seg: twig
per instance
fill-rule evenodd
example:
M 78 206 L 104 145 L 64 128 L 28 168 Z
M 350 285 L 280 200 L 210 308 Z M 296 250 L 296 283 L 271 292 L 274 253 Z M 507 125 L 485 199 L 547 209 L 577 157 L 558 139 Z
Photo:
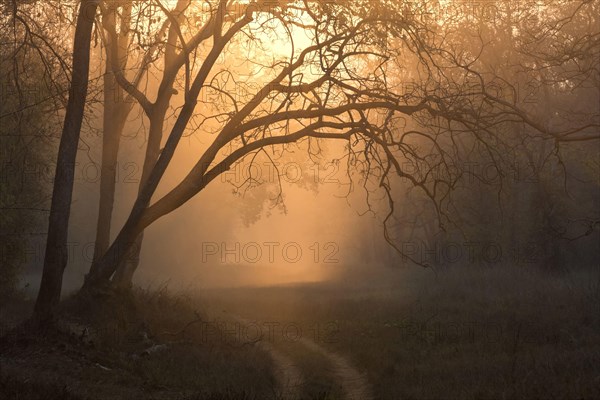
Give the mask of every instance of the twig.
M 202 322 L 202 319 L 198 311 L 195 311 L 196 319 L 193 320 L 187 323 L 180 331 L 176 332 L 163 332 L 162 335 L 171 336 L 178 336 L 184 334 L 187 329 L 194 324 Z

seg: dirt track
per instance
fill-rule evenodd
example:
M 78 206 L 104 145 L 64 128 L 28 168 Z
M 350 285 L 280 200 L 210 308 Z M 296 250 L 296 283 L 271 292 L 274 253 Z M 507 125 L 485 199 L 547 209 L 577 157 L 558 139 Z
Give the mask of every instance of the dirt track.
M 329 360 L 334 369 L 334 374 L 337 378 L 337 382 L 342 388 L 345 394 L 345 400 L 369 400 L 373 399 L 368 381 L 361 373 L 352 366 L 351 362 L 344 357 L 338 354 L 332 352 L 319 345 L 313 341 L 302 337 L 300 341 L 304 346 L 320 354 Z
M 337 385 L 342 388 L 345 400 L 372 400 L 373 397 L 369 383 L 365 376 L 355 369 L 351 362 L 341 355 L 328 350 L 322 346 L 307 338 L 303 337 L 298 342 L 308 350 L 314 351 L 327 359 L 333 368 L 333 374 L 335 377 Z M 261 342 L 260 346 L 270 354 L 277 368 L 276 375 L 278 380 L 279 390 L 282 399 L 289 400 L 297 400 L 301 398 L 301 391 L 304 381 L 301 370 L 297 367 L 293 359 L 285 353 L 285 348 L 279 349 L 266 342 Z M 242 324 L 251 324 L 247 319 L 236 316 L 235 319 Z

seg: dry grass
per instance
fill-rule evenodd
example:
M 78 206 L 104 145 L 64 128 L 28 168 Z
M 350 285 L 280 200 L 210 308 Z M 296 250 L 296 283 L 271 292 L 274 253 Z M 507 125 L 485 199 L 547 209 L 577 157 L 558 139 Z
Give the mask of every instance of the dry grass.
M 398 279 L 381 281 L 379 290 L 374 278 L 364 288 L 357 285 L 325 285 L 262 289 L 233 290 L 212 294 L 215 304 L 262 320 L 295 321 L 308 331 L 317 326 L 337 326 L 337 331 L 321 344 L 351 359 L 357 368 L 367 374 L 378 399 L 405 399 L 560 398 L 577 399 L 600 398 L 600 301 L 597 271 L 582 271 L 561 276 L 549 276 L 537 270 L 505 267 L 492 269 L 458 268 L 439 272 L 437 277 L 428 272 L 398 272 Z
M 101 398 L 99 389 L 121 393 L 123 399 L 277 399 L 273 362 L 265 350 L 231 333 L 231 328 L 217 323 L 235 314 L 254 321 L 296 325 L 306 337 L 350 360 L 368 378 L 376 399 L 472 399 L 553 398 L 582 399 L 600 398 L 600 295 L 597 271 L 580 271 L 561 276 L 549 276 L 537 270 L 507 267 L 491 269 L 455 268 L 435 275 L 420 270 L 387 272 L 385 278 L 355 279 L 344 283 L 205 291 L 200 295 L 169 292 L 168 288 L 137 290 L 129 294 L 99 294 L 102 298 L 65 302 L 64 317 L 76 326 L 89 326 L 94 334 L 84 339 L 55 337 L 29 350 L 26 367 L 30 375 L 14 376 L 0 373 L 0 392 L 5 398 L 68 399 Z M 303 399 L 334 399 L 343 397 L 326 359 L 277 334 L 271 344 L 296 362 L 304 377 Z M 161 351 L 144 355 L 144 351 L 154 345 L 168 345 Z M 35 375 L 35 362 L 41 365 L 39 371 L 53 371 L 55 375 Z M 107 367 L 111 371 L 98 371 L 97 364 Z M 68 376 L 70 370 L 77 374 L 77 381 Z M 208 324 L 213 328 L 206 336 Z
M 342 302 L 338 305 L 341 332 L 334 348 L 353 355 L 358 363 L 367 371 L 380 399 L 413 398 L 597 398 L 600 394 L 600 316 L 597 288 L 588 285 L 590 278 L 584 274 L 561 277 L 550 277 L 535 271 L 512 268 L 481 270 L 464 268 L 440 273 L 436 279 L 422 280 L 412 303 L 395 302 L 393 297 L 372 301 L 368 306 Z
M 180 329 L 204 314 L 187 296 L 169 293 L 166 287 L 158 290 L 135 290 L 131 293 L 104 293 L 85 298 L 78 297 L 67 300 L 63 306 L 61 319 L 56 330 L 45 332 L 43 338 L 30 332 L 26 335 L 12 334 L 4 340 L 4 346 L 11 349 L 2 355 L 0 390 L 0 398 L 52 399 L 56 398 L 91 399 L 189 399 L 258 400 L 274 398 L 274 382 L 271 361 L 268 354 L 252 346 L 235 347 L 219 340 L 201 340 L 199 324 L 191 325 L 184 331 Z M 159 346 L 160 351 L 148 352 L 153 346 Z M 53 397 L 54 393 L 64 393 L 63 397 Z M 183 333 L 175 335 L 165 334 L 174 331 Z

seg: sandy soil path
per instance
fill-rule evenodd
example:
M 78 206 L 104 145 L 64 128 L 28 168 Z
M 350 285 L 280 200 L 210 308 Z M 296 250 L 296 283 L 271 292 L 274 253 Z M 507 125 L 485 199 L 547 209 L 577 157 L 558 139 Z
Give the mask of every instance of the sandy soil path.
M 370 386 L 365 376 L 355 369 L 351 362 L 341 355 L 328 350 L 309 339 L 303 338 L 300 341 L 304 346 L 314 351 L 319 353 L 324 357 L 328 359 L 334 369 L 334 374 L 337 379 L 337 383 L 342 387 L 346 400 L 372 400 L 373 398 Z
M 317 353 L 328 360 L 334 370 L 334 375 L 336 378 L 336 382 L 342 389 L 345 395 L 345 400 L 372 400 L 373 396 L 370 386 L 366 377 L 357 370 L 348 359 L 339 354 L 333 352 L 307 338 L 300 338 L 299 343 L 308 349 Z M 269 343 L 265 341 L 259 344 L 264 350 L 270 354 L 277 368 L 276 375 L 278 382 L 280 398 L 286 400 L 301 400 L 301 391 L 304 380 L 301 372 L 292 359 L 285 354 L 285 349 L 277 349 Z M 251 322 L 239 316 L 233 317 L 239 322 L 248 326 Z

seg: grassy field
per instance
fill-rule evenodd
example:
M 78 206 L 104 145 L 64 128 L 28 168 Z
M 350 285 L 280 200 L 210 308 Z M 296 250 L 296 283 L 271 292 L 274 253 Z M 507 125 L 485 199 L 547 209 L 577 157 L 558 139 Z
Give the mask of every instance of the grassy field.
M 136 289 L 132 295 L 103 299 L 101 308 L 74 301 L 65 302 L 63 327 L 43 339 L 22 334 L 4 337 L 0 359 L 0 392 L 5 398 L 50 399 L 291 399 L 295 400 L 374 399 L 504 399 L 527 398 L 587 399 L 600 398 L 600 296 L 597 271 L 552 276 L 533 270 L 513 268 L 478 269 L 456 268 L 434 274 L 423 269 L 383 270 L 365 274 L 347 273 L 343 281 L 315 284 L 209 290 L 191 293 L 172 293 L 166 287 L 155 290 Z M 11 309 L 22 316 L 30 304 L 18 304 Z M 15 317 L 5 310 L 1 320 L 15 324 Z
M 377 285 L 377 279 L 357 279 L 354 283 L 272 288 L 239 289 L 204 294 L 213 307 L 222 308 L 262 321 L 278 322 L 282 327 L 293 324 L 299 326 L 304 335 L 336 353 L 346 355 L 360 371 L 368 377 L 374 397 L 378 399 L 434 399 L 457 398 L 471 399 L 550 398 L 585 399 L 600 398 L 600 296 L 597 273 L 574 273 L 564 276 L 548 276 L 538 271 L 519 268 L 473 269 L 462 268 L 439 272 L 437 277 L 427 271 L 398 271 Z M 273 340 L 289 344 L 295 340 L 281 335 Z

